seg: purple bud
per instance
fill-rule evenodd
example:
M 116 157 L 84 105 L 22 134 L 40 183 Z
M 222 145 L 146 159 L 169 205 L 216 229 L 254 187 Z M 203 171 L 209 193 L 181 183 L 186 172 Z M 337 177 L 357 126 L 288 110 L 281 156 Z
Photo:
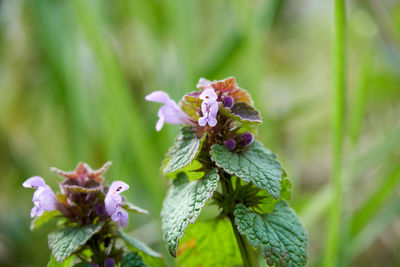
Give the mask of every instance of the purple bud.
M 104 205 L 100 203 L 100 204 L 97 205 L 96 209 L 96 213 L 97 215 L 101 215 L 103 214 L 105 210 L 105 206 Z
M 231 108 L 233 107 L 234 103 L 234 99 L 230 96 L 226 96 L 223 101 L 223 103 L 224 107 Z
M 100 266 L 96 263 L 92 263 L 90 264 L 94 267 L 98 267 Z
M 225 141 L 225 145 L 227 148 L 227 149 L 231 151 L 235 149 L 236 145 L 236 141 L 232 139 L 229 139 Z
M 254 140 L 254 138 L 253 134 L 252 134 L 248 132 L 243 134 L 242 134 L 240 138 L 241 142 L 239 143 L 243 146 L 246 146 L 251 144 Z
M 114 259 L 111 258 L 107 258 L 104 262 L 104 267 L 114 267 L 115 263 Z

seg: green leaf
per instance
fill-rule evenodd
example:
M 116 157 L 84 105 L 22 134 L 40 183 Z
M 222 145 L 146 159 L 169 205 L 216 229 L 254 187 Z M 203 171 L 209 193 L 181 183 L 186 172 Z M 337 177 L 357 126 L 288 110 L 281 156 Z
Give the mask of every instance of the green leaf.
M 243 102 L 238 102 L 240 103 L 235 103 L 232 108 L 220 108 L 221 113 L 230 118 L 234 120 L 241 121 L 239 122 L 244 123 L 257 124 L 262 123 L 262 120 L 258 111 L 256 110 L 251 106 Z
M 200 171 L 203 167 L 203 166 L 199 161 L 195 160 L 192 161 L 192 162 L 184 167 L 177 170 L 177 171 L 166 174 L 165 177 L 171 179 L 175 179 L 180 172 L 185 172 L 188 176 L 189 180 L 196 180 L 202 178 L 204 175 L 204 171 Z
M 125 202 L 122 207 L 123 208 L 128 211 L 142 214 L 148 214 L 148 211 L 137 206 L 129 202 Z
M 49 245 L 55 258 L 59 262 L 61 262 L 67 258 L 81 246 L 85 244 L 88 240 L 102 228 L 103 223 L 95 225 L 75 226 L 62 228 L 50 233 L 48 237 Z
M 261 189 L 266 189 L 275 199 L 279 199 L 283 171 L 282 171 L 280 162 L 276 160 L 276 156 L 267 149 L 263 147 L 261 143 L 257 141 L 250 145 L 248 150 L 246 151 L 233 152 L 228 150 L 225 146 L 216 144 L 212 146 L 211 151 L 212 159 L 216 164 L 218 166 L 222 168 L 228 173 L 232 175 L 235 175 L 247 183 L 251 182 Z
M 219 176 L 216 168 L 205 175 L 204 178 L 190 182 L 185 173 L 180 173 L 169 190 L 163 203 L 163 207 L 161 212 L 162 220 L 162 228 L 164 233 L 163 237 L 167 245 L 167 247 L 171 255 L 175 257 L 179 241 L 182 237 L 189 223 L 194 223 L 200 214 L 201 210 L 212 196 L 218 185 Z
M 72 256 L 66 259 L 61 263 L 57 262 L 57 261 L 53 255 L 52 254 L 49 263 L 48 261 L 47 267 L 71 267 L 73 262 L 74 256 Z
M 180 169 L 191 163 L 195 158 L 201 149 L 200 150 L 201 146 L 205 139 L 205 133 L 200 138 L 198 135 L 199 133 L 193 130 L 192 127 L 183 127 L 174 144 L 169 151 L 166 158 L 166 165 L 164 169 L 164 174 L 170 173 Z
M 145 265 L 141 257 L 138 253 L 134 252 L 127 254 L 123 257 L 120 267 L 147 267 L 146 263 Z
M 162 255 L 152 249 L 140 241 L 130 236 L 125 233 L 120 229 L 118 231 L 120 236 L 125 242 L 127 244 L 128 248 L 135 252 L 137 252 L 141 257 L 146 265 L 154 267 L 162 267 L 166 266 L 166 264 Z
M 39 217 L 35 217 L 32 221 L 30 227 L 31 230 L 34 230 L 45 224 L 51 220 L 52 219 L 62 214 L 57 210 L 53 210 L 55 211 L 44 211 L 42 215 Z
M 137 249 L 153 257 L 162 257 L 161 254 L 160 254 L 149 247 L 145 244 L 138 240 L 130 236 L 125 233 L 120 229 L 118 231 L 120 235 L 120 236 L 123 240 Z
M 238 204 L 234 213 L 235 217 L 235 223 L 240 233 L 246 236 L 250 244 L 256 247 L 260 247 L 262 255 L 267 261 L 268 265 L 283 266 L 305 266 L 307 259 L 307 237 L 306 232 L 300 220 L 295 213 L 286 202 L 283 201 L 276 203 L 274 212 L 267 214 L 259 214 L 254 212 L 242 204 Z
M 257 210 L 261 211 L 263 213 L 268 213 L 272 212 L 275 208 L 276 203 L 277 203 L 283 200 L 290 200 L 291 194 L 290 190 L 291 186 L 291 182 L 287 179 L 286 174 L 283 174 L 283 179 L 281 183 L 281 187 L 280 196 L 278 199 L 274 199 L 269 193 L 264 190 L 262 190 L 257 194 L 264 197 L 261 204 L 257 206 Z
M 242 263 L 239 249 L 230 222 L 226 219 L 221 220 L 202 222 L 198 222 L 189 226 L 179 246 L 177 254 L 177 262 L 179 266 L 184 267 L 211 266 L 216 267 L 231 267 L 240 265 Z

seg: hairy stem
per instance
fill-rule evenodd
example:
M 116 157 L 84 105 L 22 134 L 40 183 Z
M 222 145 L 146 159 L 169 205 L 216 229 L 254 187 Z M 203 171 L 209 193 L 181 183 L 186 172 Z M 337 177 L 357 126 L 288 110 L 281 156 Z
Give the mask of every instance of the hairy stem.
M 258 264 L 255 253 L 245 237 L 241 235 L 236 226 L 234 220 L 233 210 L 229 208 L 227 211 L 225 211 L 231 223 L 235 236 L 241 255 L 244 267 L 258 267 Z M 222 171 L 221 172 L 221 183 L 223 194 L 226 199 L 229 199 L 229 195 L 232 195 L 234 192 L 230 175 Z M 236 204 L 232 203 L 234 205 Z

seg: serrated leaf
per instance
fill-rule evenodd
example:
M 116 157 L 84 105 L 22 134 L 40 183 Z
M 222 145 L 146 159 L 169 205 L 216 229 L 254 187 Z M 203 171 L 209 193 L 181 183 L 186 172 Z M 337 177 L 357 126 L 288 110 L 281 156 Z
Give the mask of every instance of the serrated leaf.
M 148 214 L 148 211 L 137 206 L 129 202 L 124 202 L 123 206 L 121 207 L 123 208 L 128 211 L 129 211 L 142 214 Z
M 201 210 L 212 196 L 218 185 L 219 176 L 216 168 L 205 175 L 204 178 L 190 182 L 185 173 L 180 173 L 169 190 L 163 203 L 163 207 L 161 212 L 162 220 L 162 229 L 164 233 L 163 237 L 167 245 L 167 247 L 171 255 L 175 257 L 179 241 L 182 237 L 189 223 L 194 223 L 200 214 Z
M 290 200 L 291 194 L 290 190 L 291 186 L 291 184 L 289 180 L 287 178 L 285 174 L 281 183 L 281 187 L 280 196 L 278 199 L 274 199 L 273 197 L 264 190 L 262 190 L 257 194 L 264 197 L 262 204 L 258 205 L 257 210 L 261 211 L 263 213 L 268 213 L 272 212 L 275 208 L 276 203 L 283 200 Z
M 31 231 L 36 229 L 50 221 L 52 219 L 62 214 L 57 210 L 53 210 L 55 211 L 44 211 L 42 215 L 39 217 L 35 217 L 32 221 L 30 227 L 30 229 Z
M 184 267 L 210 266 L 217 267 L 231 267 L 240 265 L 242 262 L 239 249 L 230 222 L 226 219 L 221 220 L 202 222 L 198 222 L 189 226 L 188 229 L 179 246 L 177 254 L 177 262 L 179 266 Z
M 81 246 L 85 244 L 88 240 L 102 228 L 103 224 L 104 223 L 100 223 L 96 225 L 75 226 L 67 227 L 55 231 L 49 234 L 48 239 L 49 245 L 55 258 L 59 262 L 61 262 L 68 257 L 74 252 Z
M 120 267 L 147 267 L 146 263 L 145 265 L 143 261 L 143 260 L 139 254 L 135 252 L 127 254 L 123 257 Z
M 202 171 L 197 171 L 204 167 L 203 166 L 199 161 L 195 160 L 194 159 L 191 163 L 180 169 L 174 172 L 169 173 L 165 175 L 165 177 L 171 179 L 175 179 L 180 172 L 185 172 L 188 176 L 190 181 L 191 180 L 196 180 L 201 178 L 204 176 L 204 172 Z
M 257 124 L 261 123 L 263 121 L 262 120 L 258 111 L 256 110 L 251 106 L 243 102 L 238 102 L 240 103 L 235 103 L 231 109 L 224 107 L 226 108 L 220 108 L 221 113 L 228 117 L 233 119 L 242 123 Z
M 183 127 L 174 144 L 169 151 L 167 155 L 166 166 L 164 169 L 164 174 L 170 173 L 178 170 L 184 167 L 192 162 L 200 151 L 201 146 L 205 139 L 205 134 L 199 138 L 198 136 L 198 132 L 196 132 L 190 127 Z
M 57 261 L 53 255 L 52 254 L 49 262 L 48 261 L 47 267 L 71 267 L 73 263 L 74 256 L 72 256 L 66 259 L 62 262 L 61 263 L 57 262 Z
M 149 247 L 145 244 L 138 240 L 130 236 L 125 233 L 120 229 L 118 231 L 122 239 L 128 243 L 129 244 L 133 246 L 140 251 L 141 251 L 153 257 L 157 257 L 160 258 L 162 257 L 161 254 L 160 254 Z
M 295 213 L 286 202 L 283 201 L 276 203 L 274 212 L 267 214 L 259 214 L 254 212 L 242 204 L 238 204 L 234 213 L 235 217 L 235 223 L 240 233 L 246 236 L 250 244 L 256 247 L 260 247 L 262 255 L 267 261 L 268 265 L 301 267 L 305 265 L 307 260 L 307 237 L 306 232 L 300 220 Z
M 212 159 L 219 167 L 224 169 L 228 174 L 235 175 L 247 183 L 252 182 L 253 184 L 261 189 L 265 189 L 276 199 L 278 199 L 280 195 L 280 190 L 283 172 L 282 171 L 280 162 L 276 160 L 276 156 L 267 149 L 263 147 L 261 143 L 255 140 L 249 147 L 247 151 L 231 152 L 225 146 L 216 144 L 211 147 L 211 153 Z
M 197 91 L 196 91 L 185 95 L 180 103 L 180 105 L 183 111 L 195 121 L 199 120 L 200 114 L 198 113 L 201 109 L 201 107 L 202 99 L 198 98 L 201 92 Z
M 125 233 L 120 229 L 118 231 L 120 235 L 120 236 L 125 242 L 128 248 L 135 252 L 137 252 L 141 257 L 146 265 L 153 267 L 163 267 L 167 266 L 162 255 L 152 249 L 140 241 L 130 236 Z

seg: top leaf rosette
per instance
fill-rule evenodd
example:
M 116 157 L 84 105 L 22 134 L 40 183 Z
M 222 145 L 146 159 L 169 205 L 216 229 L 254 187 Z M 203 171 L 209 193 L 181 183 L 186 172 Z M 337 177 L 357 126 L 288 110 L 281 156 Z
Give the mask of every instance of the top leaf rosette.
M 219 81 L 211 81 L 201 78 L 197 85 L 198 91 L 192 92 L 184 96 L 178 106 L 165 92 L 157 91 L 145 97 L 150 101 L 159 102 L 163 104 L 158 113 L 159 120 L 155 128 L 159 131 L 165 122 L 173 124 L 184 124 L 174 144 L 168 152 L 164 162 L 163 171 L 166 176 L 174 179 L 165 199 L 161 213 L 162 221 L 163 237 L 172 256 L 187 255 L 197 255 L 196 248 L 188 249 L 188 243 L 179 244 L 189 224 L 197 220 L 202 210 L 210 200 L 219 207 L 220 213 L 217 220 L 230 220 L 239 246 L 244 266 L 258 266 L 251 255 L 253 250 L 249 246 L 258 247 L 269 265 L 282 266 L 305 266 L 307 238 L 301 222 L 286 202 L 290 197 L 290 183 L 280 163 L 275 156 L 258 141 L 253 140 L 256 126 L 262 122 L 259 112 L 254 108 L 249 94 L 237 85 L 234 78 L 229 78 Z M 217 265 L 215 257 L 210 257 L 209 266 Z M 203 239 L 194 239 L 201 243 Z

